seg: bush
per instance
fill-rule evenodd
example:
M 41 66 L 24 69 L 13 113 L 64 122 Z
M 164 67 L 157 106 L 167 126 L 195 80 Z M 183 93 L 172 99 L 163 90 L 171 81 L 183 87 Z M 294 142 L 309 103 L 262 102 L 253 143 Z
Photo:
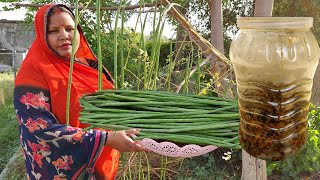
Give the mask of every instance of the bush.
M 225 179 L 232 180 L 241 179 L 241 150 L 233 150 L 231 159 L 227 160 L 223 160 L 222 156 L 225 156 L 224 152 L 225 153 L 232 150 L 223 148 L 219 148 L 209 153 L 196 157 L 188 158 L 184 159 L 184 162 L 181 167 L 179 171 L 178 176 L 174 179 L 181 180 L 187 179 L 190 180 L 197 180 L 218 179 Z
M 319 135 L 320 121 L 320 107 L 317 108 L 312 105 L 309 114 L 308 140 L 306 147 L 297 155 L 290 158 L 287 158 L 281 161 L 275 162 L 268 164 L 268 174 L 271 174 L 272 172 L 276 172 L 281 174 L 283 178 L 291 178 L 298 177 L 299 174 L 305 173 L 309 173 L 314 172 L 320 170 L 320 144 L 319 140 L 320 134 Z

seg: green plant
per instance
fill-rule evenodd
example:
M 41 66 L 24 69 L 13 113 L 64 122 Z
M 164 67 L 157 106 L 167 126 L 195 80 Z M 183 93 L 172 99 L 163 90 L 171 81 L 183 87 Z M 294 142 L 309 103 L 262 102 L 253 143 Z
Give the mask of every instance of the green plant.
M 236 179 L 240 179 L 241 173 L 241 165 L 240 167 L 241 162 L 240 160 L 241 150 L 234 150 L 232 154 L 232 158 L 228 161 L 221 158 L 225 152 L 230 150 L 224 148 L 220 148 L 212 152 L 204 155 L 191 158 L 185 159 L 180 169 L 178 174 L 174 179 L 181 180 L 196 180 L 219 179 L 226 179 L 231 180 Z
M 161 39 L 160 53 L 159 56 L 159 65 L 160 67 L 164 67 L 167 63 L 166 60 L 170 54 L 170 46 L 171 42 L 163 39 Z M 152 48 L 153 45 L 151 41 L 148 41 L 146 47 L 148 54 L 151 54 Z M 171 48 L 171 51 L 174 50 L 172 46 Z
M 297 177 L 301 173 L 309 173 L 314 172 L 320 170 L 320 144 L 319 140 L 320 136 L 319 130 L 320 126 L 320 107 L 316 107 L 312 105 L 310 107 L 309 116 L 308 139 L 306 147 L 298 154 L 292 157 L 277 162 L 273 162 L 269 163 L 267 169 L 269 175 L 273 172 L 277 172 L 281 173 L 283 178 L 290 178 Z
M 133 32 L 129 29 L 125 27 L 122 36 L 123 41 L 121 42 L 126 45 L 123 48 L 125 61 L 126 61 L 128 55 L 129 57 L 129 63 L 124 65 L 126 69 L 134 70 L 133 73 L 135 74 L 138 68 L 136 62 L 137 64 L 138 59 L 137 59 L 140 53 L 139 44 L 140 38 L 140 34 L 138 33 Z M 113 67 L 114 61 L 114 55 L 113 57 L 114 51 L 113 47 L 114 43 L 114 34 L 117 33 L 116 37 L 120 37 L 120 33 L 121 29 L 116 30 L 118 31 L 111 31 L 107 33 L 102 33 L 101 35 L 102 47 L 102 57 L 103 63 L 108 70 L 113 74 L 114 74 L 114 65 Z M 117 43 L 117 47 L 119 48 L 119 51 L 117 51 L 117 56 L 120 57 L 120 45 L 121 44 Z M 116 66 L 118 67 L 118 71 L 120 72 L 120 66 Z M 118 64 L 120 64 L 120 59 L 118 59 Z M 127 76 L 125 79 L 127 80 Z M 130 73 L 125 72 L 128 74 Z
M 14 154 L 19 143 L 19 134 L 18 125 L 15 114 L 13 104 L 13 74 L 11 73 L 0 73 L 0 133 L 1 131 L 0 138 L 0 147 L 2 147 L 0 150 L 0 173 L 6 165 L 11 156 Z

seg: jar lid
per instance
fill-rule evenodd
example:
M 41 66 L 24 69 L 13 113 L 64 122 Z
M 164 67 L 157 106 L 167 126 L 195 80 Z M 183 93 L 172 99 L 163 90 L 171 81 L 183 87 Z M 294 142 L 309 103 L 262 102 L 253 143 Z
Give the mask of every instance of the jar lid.
M 238 17 L 237 20 L 237 26 L 240 28 L 253 28 L 257 29 L 262 28 L 304 28 L 308 29 L 312 27 L 313 25 L 313 18 L 311 17 Z

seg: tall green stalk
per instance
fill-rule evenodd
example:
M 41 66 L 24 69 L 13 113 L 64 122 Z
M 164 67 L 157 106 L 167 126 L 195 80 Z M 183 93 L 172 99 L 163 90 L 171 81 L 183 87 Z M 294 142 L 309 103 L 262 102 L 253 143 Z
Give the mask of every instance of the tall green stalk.
M 160 53 L 161 43 L 161 37 L 163 32 L 165 21 L 165 19 L 163 22 L 161 19 L 161 13 L 160 15 L 159 24 L 157 30 L 157 34 L 158 32 L 157 36 L 156 47 L 155 62 L 154 81 L 154 86 L 153 84 L 154 89 L 157 89 L 157 80 L 159 68 Z M 162 25 L 161 22 L 161 20 L 162 21 Z
M 100 10 L 101 4 L 100 0 L 96 0 L 96 6 L 97 30 L 97 48 L 98 68 L 98 90 L 101 91 L 102 89 L 102 63 L 101 46 L 101 30 L 100 21 L 101 15 Z
M 161 156 L 161 169 L 160 178 L 161 180 L 165 180 L 166 175 L 167 161 L 167 157 L 165 156 Z
M 164 172 L 163 174 L 164 166 L 163 168 L 164 164 L 164 157 L 165 156 L 161 155 L 161 159 L 160 166 L 161 164 L 160 171 L 160 180 L 164 179 L 163 178 L 163 176 Z
M 146 47 L 145 43 L 144 32 L 145 27 L 147 18 L 147 13 L 146 16 L 145 16 L 143 24 L 142 23 L 141 34 L 140 42 L 141 46 L 140 44 L 140 49 L 143 49 L 141 50 L 146 51 Z M 143 78 L 144 88 L 146 91 L 147 87 L 147 60 L 149 59 L 145 58 L 144 54 L 145 54 L 144 52 L 143 56 L 144 64 L 144 68 L 143 72 L 144 72 Z
M 116 15 L 114 30 L 114 51 L 113 49 L 114 55 L 114 88 L 117 89 L 118 89 L 118 74 L 117 70 L 118 62 L 117 64 L 118 59 L 117 52 L 118 52 L 117 43 L 117 33 L 118 21 L 121 7 L 122 1 L 123 0 L 120 0 L 120 5 L 119 3 Z
M 144 33 L 144 32 L 146 21 L 146 19 L 148 14 L 146 14 L 144 22 L 142 22 L 141 15 L 143 13 L 141 13 L 143 6 L 142 8 L 142 3 L 144 6 L 144 2 L 143 0 L 140 4 L 140 7 L 138 17 L 136 22 L 134 31 L 136 31 L 136 29 L 138 25 L 139 19 L 141 23 L 141 27 L 140 42 L 140 49 L 143 51 L 145 51 Z M 138 82 L 137 80 L 137 88 L 138 92 L 140 90 L 141 74 L 141 68 L 142 64 L 141 62 L 143 58 L 138 58 L 138 63 L 137 78 Z M 130 54 L 129 52 L 128 56 L 128 58 Z M 128 59 L 127 60 L 128 62 Z
M 141 178 L 141 173 L 143 178 L 143 172 L 141 172 L 142 170 L 142 166 L 141 162 L 142 158 L 141 156 L 141 152 L 139 152 L 139 157 L 138 170 L 138 180 L 142 179 Z
M 147 154 L 144 152 L 146 158 L 147 166 L 147 180 L 150 180 L 151 177 L 150 172 L 150 165 Z
M 201 90 L 200 84 L 201 72 L 200 64 L 201 62 L 201 56 L 200 49 L 198 49 L 197 55 L 198 59 L 197 63 L 197 67 L 199 67 L 197 70 L 197 79 L 196 77 L 197 81 L 196 83 L 196 87 L 197 91 L 196 89 L 197 94 L 199 94 Z
M 168 64 L 168 69 L 167 84 L 167 91 L 170 91 L 171 87 L 171 78 L 173 67 L 172 57 L 173 53 L 172 49 L 173 45 L 172 40 L 170 40 L 170 53 L 168 61 L 169 61 Z
M 186 62 L 185 70 L 185 74 L 183 88 L 182 86 L 183 93 L 187 94 L 188 92 L 188 78 L 189 80 L 188 76 L 189 72 L 190 56 L 190 52 L 189 54 Z
M 75 48 L 76 42 L 76 38 L 73 38 L 72 43 L 72 54 L 70 60 L 69 74 L 68 83 L 67 97 L 66 104 L 66 124 L 69 125 L 70 115 L 70 108 L 71 90 L 72 80 L 73 68 L 75 57 L 76 50 Z M 75 3 L 75 11 L 74 26 L 75 28 L 73 29 L 76 29 L 78 25 L 79 19 L 78 20 L 79 15 L 78 4 L 78 0 L 76 0 Z M 76 37 L 78 31 L 76 30 L 74 30 L 74 34 L 73 37 Z
M 183 87 L 184 93 L 188 94 L 189 78 L 190 80 L 190 72 L 192 67 L 193 51 L 193 47 L 191 42 L 191 52 L 190 50 L 189 55 L 186 63 L 185 76 L 185 82 Z
M 121 26 L 120 39 L 120 43 L 119 41 L 120 45 L 120 71 L 121 75 L 120 84 L 121 89 L 125 88 L 124 87 L 124 67 L 125 69 L 124 60 L 124 44 L 123 40 L 124 32 L 124 10 L 122 10 L 121 13 Z M 122 3 L 121 6 L 122 8 Z
M 125 63 L 122 67 L 124 67 L 123 71 L 125 70 L 132 74 L 132 75 L 136 77 L 137 81 L 137 90 L 141 89 L 140 88 L 141 78 L 141 68 L 142 64 L 141 63 L 142 59 L 140 58 L 137 59 L 138 65 L 137 71 L 137 75 L 136 75 L 128 69 L 127 68 L 128 63 L 129 63 L 131 52 L 133 46 L 129 46 L 126 58 Z M 142 11 L 142 4 L 144 4 L 144 2 L 140 2 L 140 7 L 136 23 L 135 24 L 134 31 L 135 33 L 139 23 L 139 19 L 141 23 L 141 31 L 142 31 L 140 35 L 140 43 L 139 47 L 142 51 L 146 51 L 144 39 L 144 30 L 146 22 L 146 17 L 145 20 L 142 25 L 142 23 L 141 17 Z M 120 43 L 123 48 L 124 43 Z M 124 28 L 124 24 L 122 24 L 122 28 Z M 120 37 L 123 37 L 123 35 L 120 35 Z M 124 13 L 121 14 L 124 15 Z M 124 19 L 124 17 L 121 18 Z M 124 83 L 124 78 L 123 81 Z M 123 20 L 122 22 L 124 22 Z
M 149 88 L 152 89 L 157 89 L 157 84 L 159 65 L 159 61 L 161 42 L 161 37 L 163 30 L 165 21 L 162 21 L 162 13 L 160 13 L 158 22 L 156 24 L 156 13 L 155 11 L 153 22 L 153 30 L 152 45 L 153 43 L 150 60 L 150 64 L 148 76 L 149 80 L 148 84 L 150 85 Z
M 165 155 L 164 169 L 164 175 L 163 173 L 164 180 L 166 179 L 167 165 L 168 161 L 168 157 L 166 156 Z
M 152 77 L 154 69 L 155 59 L 155 53 L 157 37 L 157 29 L 158 25 L 156 28 L 156 15 L 157 7 L 155 7 L 155 10 L 153 20 L 153 29 L 152 33 L 153 31 L 152 44 L 153 45 L 152 48 L 151 52 L 150 63 L 149 70 L 147 75 L 148 79 L 147 83 L 148 89 L 152 89 L 151 85 L 152 79 L 154 77 Z
M 131 164 L 128 165 L 128 169 L 129 173 L 128 171 L 129 175 L 129 180 L 130 180 L 134 179 L 132 177 L 131 167 Z M 130 161 L 130 163 L 131 163 L 131 162 Z

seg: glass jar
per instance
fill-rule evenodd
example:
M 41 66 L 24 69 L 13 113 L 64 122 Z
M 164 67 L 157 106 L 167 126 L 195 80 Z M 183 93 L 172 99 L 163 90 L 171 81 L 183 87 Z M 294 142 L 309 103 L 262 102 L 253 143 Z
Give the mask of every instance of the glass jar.
M 231 45 L 230 52 L 230 58 L 234 67 L 237 85 L 240 119 L 239 137 L 242 148 L 250 154 L 261 159 L 278 160 L 294 155 L 302 150 L 307 141 L 308 129 L 308 115 L 313 79 L 318 63 L 320 55 L 318 43 L 310 30 L 313 24 L 313 19 L 309 17 L 242 17 L 237 19 L 237 24 L 240 29 L 234 38 Z

